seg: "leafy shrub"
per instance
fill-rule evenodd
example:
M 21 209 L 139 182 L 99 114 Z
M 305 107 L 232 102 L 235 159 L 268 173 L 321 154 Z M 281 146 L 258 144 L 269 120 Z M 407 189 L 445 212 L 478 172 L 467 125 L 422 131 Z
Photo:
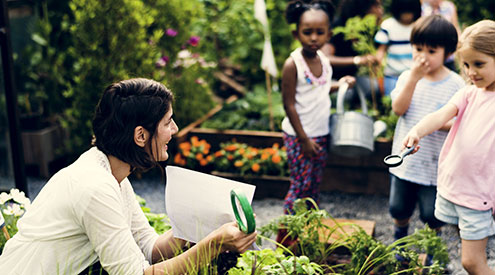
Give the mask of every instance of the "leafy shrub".
M 252 92 L 248 92 L 246 96 L 231 103 L 224 106 L 223 109 L 212 117 L 201 124 L 201 128 L 224 129 L 255 130 L 266 131 L 270 131 L 269 125 L 270 119 L 270 113 L 268 104 L 267 93 L 263 85 L 257 85 Z M 274 124 L 274 131 L 281 131 L 281 122 L 285 116 L 285 112 L 283 108 L 281 93 L 279 92 L 272 92 L 271 96 L 272 106 L 272 112 Z

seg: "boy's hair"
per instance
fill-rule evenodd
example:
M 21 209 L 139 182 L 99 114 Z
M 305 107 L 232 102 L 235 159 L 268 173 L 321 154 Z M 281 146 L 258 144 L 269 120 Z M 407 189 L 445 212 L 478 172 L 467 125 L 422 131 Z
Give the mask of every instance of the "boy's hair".
M 426 45 L 432 47 L 443 47 L 445 50 L 445 59 L 456 50 L 458 39 L 457 31 L 454 25 L 440 15 L 430 15 L 419 19 L 414 25 L 411 33 L 410 42 L 414 45 Z
M 399 20 L 401 14 L 409 12 L 413 13 L 414 17 L 414 21 L 421 17 L 421 4 L 420 0 L 392 0 L 390 8 L 390 11 L 393 16 L 396 20 Z
M 131 166 L 131 171 L 135 169 L 145 171 L 158 165 L 158 162 L 147 152 L 145 148 L 138 146 L 134 141 L 134 131 L 137 126 L 142 126 L 150 133 L 150 142 L 146 145 L 149 150 L 156 131 L 158 123 L 171 108 L 173 99 L 173 94 L 162 84 L 153 80 L 141 78 L 136 78 L 122 81 L 112 84 L 106 88 L 96 108 L 95 115 L 93 120 L 94 144 L 98 149 L 107 155 L 111 155 L 127 163 Z
M 493 57 L 495 58 L 495 21 L 491 20 L 482 20 L 466 28 L 462 33 L 460 37 L 458 50 L 465 47 L 470 47 L 474 50 Z
M 348 19 L 353 17 L 358 16 L 362 18 L 367 15 L 369 10 L 376 5 L 381 5 L 380 0 L 341 0 L 339 7 L 339 20 L 344 24 Z
M 330 0 L 292 0 L 287 5 L 285 14 L 287 22 L 290 24 L 295 23 L 298 29 L 300 18 L 303 13 L 311 9 L 324 11 L 327 15 L 329 20 L 329 25 L 332 22 L 335 11 L 335 7 Z

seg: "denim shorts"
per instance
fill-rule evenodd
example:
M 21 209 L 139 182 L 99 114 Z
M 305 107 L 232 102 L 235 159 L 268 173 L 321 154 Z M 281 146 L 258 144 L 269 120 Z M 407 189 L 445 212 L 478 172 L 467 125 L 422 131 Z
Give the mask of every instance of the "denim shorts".
M 440 220 L 452 224 L 457 224 L 460 230 L 460 237 L 464 240 L 481 240 L 495 234 L 495 222 L 492 214 L 492 210 L 481 211 L 468 208 L 458 205 L 449 201 L 437 194 L 435 209 L 435 216 Z

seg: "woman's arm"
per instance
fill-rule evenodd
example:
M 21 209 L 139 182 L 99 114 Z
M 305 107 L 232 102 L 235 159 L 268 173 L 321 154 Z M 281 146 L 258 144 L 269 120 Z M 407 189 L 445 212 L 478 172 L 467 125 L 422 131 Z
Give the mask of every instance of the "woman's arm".
M 356 66 L 371 65 L 375 65 L 379 63 L 375 56 L 371 55 L 372 54 L 359 56 L 358 55 L 354 56 L 335 56 L 335 48 L 332 43 L 327 43 L 321 50 L 330 60 L 332 66 L 337 67 L 342 67 L 354 65 Z
M 256 232 L 247 235 L 239 230 L 235 222 L 230 222 L 222 226 L 208 235 L 207 237 L 181 254 L 175 257 L 153 265 L 146 269 L 144 273 L 146 275 L 159 275 L 192 274 L 197 273 L 201 266 L 204 266 L 221 253 L 227 251 L 234 251 L 242 253 L 246 251 L 252 244 L 256 240 L 257 234 Z
M 452 103 L 448 103 L 435 112 L 431 113 L 426 116 L 408 132 L 407 136 L 403 140 L 403 146 L 406 147 L 417 146 L 413 152 L 413 153 L 418 152 L 419 148 L 418 144 L 420 139 L 427 135 L 428 135 L 441 128 L 453 118 L 457 115 L 458 110 L 456 105 Z

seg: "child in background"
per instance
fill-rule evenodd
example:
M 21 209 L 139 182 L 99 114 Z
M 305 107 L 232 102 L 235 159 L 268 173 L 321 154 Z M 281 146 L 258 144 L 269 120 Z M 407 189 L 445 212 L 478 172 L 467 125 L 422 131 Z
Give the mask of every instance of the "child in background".
M 421 138 L 425 137 L 439 129 L 449 121 L 456 117 L 452 127 L 447 137 L 439 157 L 438 182 L 438 192 L 435 207 L 435 215 L 440 221 L 459 225 L 462 249 L 461 258 L 463 266 L 469 274 L 494 275 L 495 271 L 487 266 L 486 248 L 488 237 L 495 234 L 495 223 L 493 217 L 495 206 L 495 84 L 495 21 L 489 20 L 483 20 L 465 29 L 460 38 L 458 53 L 464 71 L 472 83 L 455 94 L 447 104 L 437 111 L 428 115 L 412 128 L 402 142 L 403 147 L 417 146 Z M 416 147 L 413 153 L 418 151 L 419 147 Z
M 331 38 L 330 25 L 334 12 L 334 7 L 330 1 L 321 0 L 319 1 L 292 1 L 288 3 L 286 11 L 286 18 L 289 24 L 295 23 L 297 28 L 293 32 L 293 36 L 301 43 L 301 47 L 293 51 L 284 64 L 282 74 L 282 95 L 286 116 L 282 122 L 284 145 L 286 146 L 290 172 L 290 188 L 285 198 L 284 209 L 286 214 L 291 214 L 294 201 L 299 198 L 311 197 L 318 203 L 318 187 L 321 180 L 327 154 L 326 148 L 328 143 L 330 110 L 331 104 L 329 93 L 331 89 L 338 87 L 331 84 L 332 68 L 328 59 L 319 49 Z M 341 81 L 355 82 L 353 77 L 343 77 Z
M 450 22 L 438 15 L 432 15 L 427 17 L 422 17 L 414 24 L 410 40 L 413 50 L 413 64 L 411 69 L 402 73 L 391 95 L 393 111 L 400 116 L 396 126 L 392 149 L 392 154 L 399 154 L 402 148 L 402 141 L 410 129 L 428 114 L 434 112 L 447 103 L 454 94 L 466 84 L 460 76 L 443 65 L 446 58 L 455 51 L 458 42 L 456 29 Z M 439 230 L 443 223 L 435 218 L 434 210 L 436 191 L 438 156 L 451 124 L 446 124 L 442 129 L 433 133 L 424 139 L 420 145 L 425 149 L 415 155 L 404 159 L 402 165 L 390 169 L 391 179 L 389 206 L 390 213 L 394 220 L 395 228 L 394 236 L 396 240 L 406 236 L 408 232 L 409 221 L 418 202 L 419 206 L 420 219 L 431 228 Z
M 441 15 L 455 26 L 458 33 L 460 36 L 460 29 L 457 12 L 455 4 L 449 1 L 445 0 L 422 0 L 422 16 L 426 16 L 430 15 L 435 14 Z M 454 71 L 458 72 L 455 62 L 454 55 L 450 55 L 446 61 L 445 66 Z
M 399 75 L 406 70 L 411 68 L 412 64 L 412 48 L 409 42 L 411 32 L 413 24 L 421 15 L 421 4 L 419 0 L 392 0 L 391 7 L 391 12 L 393 17 L 387 19 L 382 22 L 380 29 L 375 36 L 375 41 L 379 44 L 376 55 L 379 62 L 382 62 L 385 57 L 387 58 L 384 73 L 384 85 L 385 95 L 389 95 L 394 88 Z

